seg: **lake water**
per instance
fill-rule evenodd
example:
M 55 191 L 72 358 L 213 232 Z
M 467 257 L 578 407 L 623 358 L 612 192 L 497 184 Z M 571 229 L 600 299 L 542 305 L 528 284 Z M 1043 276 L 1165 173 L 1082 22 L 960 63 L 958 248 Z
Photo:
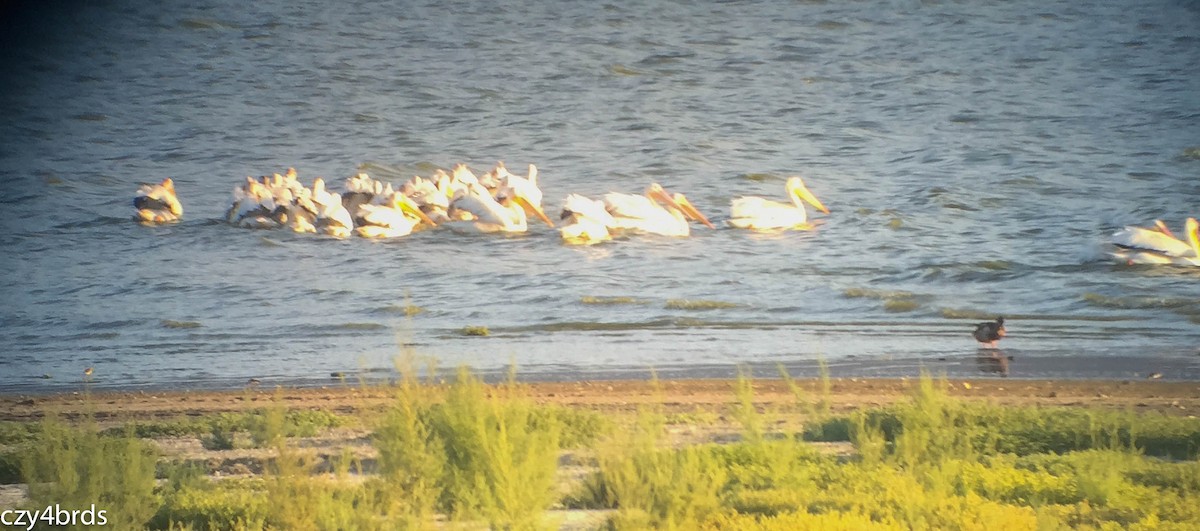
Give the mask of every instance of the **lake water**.
M 386 377 L 402 350 L 491 372 L 515 362 L 527 377 L 675 371 L 750 364 L 856 363 L 886 376 L 896 360 L 964 362 L 977 356 L 972 324 L 999 314 L 1008 317 L 1007 357 L 1056 361 L 1056 376 L 1095 376 L 1105 359 L 1146 360 L 1170 379 L 1200 379 L 1200 268 L 1114 266 L 1102 245 L 1118 227 L 1163 218 L 1175 229 L 1200 211 L 1200 6 L 1196 1 L 828 2 L 504 2 L 502 7 L 451 1 L 407 3 L 264 1 L 143 2 L 115 0 L 7 8 L 0 108 L 0 272 L 0 392 L 75 389 L 85 367 L 95 366 L 94 385 L 118 387 L 237 387 L 253 376 L 265 381 L 327 383 L 333 373 Z M 501 159 L 514 169 L 538 164 L 547 210 L 554 216 L 567 193 L 639 192 L 652 180 L 684 193 L 719 225 L 736 195 L 783 196 L 783 179 L 796 173 L 832 211 L 810 231 L 764 234 L 696 226 L 690 239 L 632 237 L 592 247 L 568 247 L 544 224 L 521 236 L 465 236 L 438 229 L 391 241 L 344 240 L 232 228 L 217 221 L 242 178 L 297 167 L 305 184 L 320 175 L 337 184 L 358 170 L 396 182 L 462 161 L 482 172 Z M 130 221 L 137 184 L 173 176 L 186 212 L 183 223 L 151 229 Z M 464 336 L 465 326 L 486 326 L 488 337 Z M 1111 377 L 1137 375 L 1122 365 Z

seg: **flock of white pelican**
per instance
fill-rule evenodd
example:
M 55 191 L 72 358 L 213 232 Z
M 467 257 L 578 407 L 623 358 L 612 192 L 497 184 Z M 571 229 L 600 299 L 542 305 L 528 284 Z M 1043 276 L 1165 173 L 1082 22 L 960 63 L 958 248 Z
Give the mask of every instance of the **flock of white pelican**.
M 417 176 L 397 187 L 360 173 L 346 179 L 341 193 L 330 192 L 320 176 L 308 188 L 300 183 L 295 169 L 257 178 L 249 177 L 235 189 L 224 219 L 235 226 L 260 229 L 285 227 L 299 233 L 319 233 L 338 237 L 393 238 L 442 225 L 457 231 L 489 233 L 528 231 L 528 218 L 534 216 L 551 227 L 557 226 L 544 212 L 536 165 L 530 164 L 525 175 L 512 174 L 501 161 L 488 172 L 478 175 L 461 162 L 448 171 L 438 169 L 429 179 Z M 653 182 L 640 194 L 609 192 L 599 200 L 572 193 L 564 201 L 559 232 L 565 243 L 590 244 L 611 240 L 614 235 L 629 232 L 681 237 L 690 235 L 691 223 L 698 222 L 711 229 L 716 228 L 682 193 L 671 193 Z M 1156 220 L 1153 228 L 1127 227 L 1113 234 L 1110 256 L 1120 263 L 1200 266 L 1200 225 L 1194 217 L 1186 220 L 1183 239 L 1177 238 L 1163 222 Z M 735 228 L 772 231 L 809 228 L 806 203 L 826 214 L 830 213 L 797 176 L 788 178 L 785 184 L 787 203 L 759 197 L 740 197 L 732 200 L 728 225 Z M 157 184 L 142 184 L 134 200 L 137 220 L 149 225 L 179 221 L 183 211 L 170 177 Z
M 530 216 L 558 229 L 565 243 L 592 244 L 612 239 L 613 235 L 629 232 L 681 237 L 690 235 L 692 221 L 713 229 L 717 227 L 681 193 L 670 193 L 657 183 L 651 183 L 642 194 L 610 192 L 598 200 L 571 193 L 565 200 L 559 227 L 547 216 L 542 207 L 543 194 L 538 185 L 538 168 L 531 163 L 525 176 L 511 173 L 502 162 L 478 176 L 465 163 L 456 164 L 449 172 L 439 169 L 430 177 L 415 176 L 398 187 L 360 173 L 346 179 L 341 193 L 327 191 L 324 179 L 317 177 L 309 187 L 302 184 L 295 169 L 256 178 L 250 177 L 233 189 L 231 203 L 224 216 L 226 222 L 243 228 L 287 228 L 300 233 L 319 233 L 337 237 L 394 238 L 441 225 L 463 232 L 526 232 Z M 800 177 L 790 177 L 786 184 L 789 203 L 776 202 L 756 196 L 733 199 L 730 227 L 760 230 L 780 230 L 808 227 L 805 201 L 827 214 L 829 210 L 805 187 Z M 149 225 L 179 221 L 183 211 L 170 178 L 156 184 L 142 184 L 135 197 L 136 219 Z

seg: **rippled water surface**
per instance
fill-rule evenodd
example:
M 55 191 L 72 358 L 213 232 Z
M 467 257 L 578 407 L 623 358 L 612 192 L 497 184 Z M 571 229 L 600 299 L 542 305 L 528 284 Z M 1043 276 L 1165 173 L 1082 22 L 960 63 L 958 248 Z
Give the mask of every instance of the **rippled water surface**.
M 488 371 L 516 361 L 524 374 L 587 374 L 734 365 L 856 360 L 885 374 L 894 359 L 971 362 L 973 323 L 1001 313 L 1010 319 L 1005 356 L 1058 360 L 1065 376 L 1094 374 L 1096 359 L 1144 359 L 1174 367 L 1164 377 L 1200 379 L 1200 269 L 1113 266 L 1103 254 L 1106 236 L 1124 224 L 1162 218 L 1176 228 L 1200 209 L 1200 6 L 1184 0 L 1058 2 L 505 2 L 503 7 L 444 1 L 408 5 L 282 1 L 158 3 L 118 0 L 33 6 L 6 14 L 0 108 L 0 247 L 0 391 L 72 387 L 92 365 L 97 386 L 239 385 L 247 379 L 327 382 L 331 373 L 386 374 L 403 345 L 450 366 L 466 363 Z M 729 199 L 744 194 L 782 197 L 784 178 L 798 173 L 833 212 L 810 231 L 766 235 L 697 226 L 689 239 L 633 237 L 591 247 L 568 247 L 545 225 L 519 237 L 465 236 L 437 230 L 382 242 L 235 229 L 217 221 L 240 179 L 295 166 L 304 183 L 319 175 L 336 182 L 360 170 L 395 182 L 463 161 L 482 172 L 500 159 L 517 168 L 537 163 L 550 212 L 571 192 L 639 191 L 652 180 L 684 193 L 714 220 L 728 216 Z M 153 229 L 132 223 L 131 198 L 139 182 L 175 178 L 186 221 Z M 466 326 L 487 326 L 488 337 L 463 335 Z

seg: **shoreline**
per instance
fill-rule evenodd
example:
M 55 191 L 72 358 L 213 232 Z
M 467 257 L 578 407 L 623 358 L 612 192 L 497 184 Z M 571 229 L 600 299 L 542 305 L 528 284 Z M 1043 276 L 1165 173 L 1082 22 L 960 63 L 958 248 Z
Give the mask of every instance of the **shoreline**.
M 1200 382 L 1200 349 L 1192 355 L 1163 357 L 1064 355 L 1026 355 L 1017 350 L 981 350 L 973 354 L 936 357 L 899 357 L 885 356 L 837 358 L 825 361 L 830 378 L 887 379 L 916 378 L 924 371 L 935 377 L 944 376 L 953 379 L 1012 381 L 1079 381 L 1112 382 L 1147 380 L 1178 382 Z M 310 389 L 365 385 L 387 385 L 398 377 L 393 368 L 338 371 L 307 376 L 281 375 L 246 375 L 214 378 L 142 381 L 123 380 L 105 373 L 104 366 L 97 366 L 95 374 L 85 381 L 82 375 L 72 381 L 37 378 L 30 378 L 28 384 L 0 387 L 0 397 L 44 397 L 88 391 L 96 394 L 130 392 L 163 393 L 173 391 L 206 392 L 241 391 L 252 381 L 259 387 Z M 814 379 L 822 376 L 821 361 L 810 360 L 758 361 L 722 364 L 695 364 L 653 367 L 643 366 L 596 366 L 526 365 L 517 367 L 517 380 L 527 383 L 551 384 L 584 381 L 648 381 L 654 376 L 664 380 L 733 379 L 743 367 L 756 379 L 778 379 L 780 366 L 796 379 Z M 507 368 L 471 368 L 472 372 L 487 382 L 499 382 L 507 378 Z M 441 367 L 436 372 L 440 379 L 452 378 L 456 367 Z M 423 377 L 427 371 L 417 370 Z
M 318 387 L 257 386 L 238 390 L 193 390 L 68 392 L 36 396 L 0 394 L 0 421 L 34 421 L 52 412 L 70 417 L 92 414 L 99 420 L 157 419 L 249 410 L 279 403 L 289 409 L 321 409 L 341 413 L 355 413 L 381 408 L 394 397 L 392 385 L 345 385 Z M 1001 405 L 1083 407 L 1153 411 L 1171 415 L 1194 416 L 1200 413 L 1200 383 L 1156 380 L 1080 380 L 972 378 L 946 378 L 946 390 L 951 396 Z M 726 408 L 735 402 L 734 378 L 660 379 L 657 386 L 650 380 L 584 380 L 569 382 L 520 382 L 529 398 L 536 402 L 617 413 L 633 412 L 643 405 L 660 404 L 668 411 L 685 412 L 703 408 Z M 834 412 L 889 405 L 908 396 L 918 384 L 917 378 L 831 378 L 826 380 L 796 377 L 795 382 L 808 399 L 826 396 Z M 764 406 L 796 404 L 796 397 L 782 379 L 754 378 L 755 403 Z

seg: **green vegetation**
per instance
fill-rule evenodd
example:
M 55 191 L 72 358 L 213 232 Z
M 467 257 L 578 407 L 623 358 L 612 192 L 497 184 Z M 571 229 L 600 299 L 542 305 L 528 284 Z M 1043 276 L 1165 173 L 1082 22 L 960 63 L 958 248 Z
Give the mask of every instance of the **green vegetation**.
M 649 301 L 640 298 L 625 296 L 583 296 L 580 300 L 581 304 L 598 305 L 611 305 L 634 304 L 645 304 Z
M 881 290 L 865 288 L 848 288 L 843 291 L 843 295 L 848 298 L 862 298 L 882 300 L 884 310 L 891 313 L 899 313 L 915 311 L 921 307 L 922 302 L 930 298 L 926 295 L 921 295 L 906 291 L 898 290 Z
M 485 337 L 490 335 L 489 329 L 485 326 L 464 326 L 460 331 L 461 335 L 468 336 L 476 336 Z
M 112 435 L 129 429 L 134 436 L 141 438 L 153 438 L 202 436 L 206 446 L 212 445 L 212 449 L 233 449 L 239 434 L 248 434 L 250 441 L 246 447 L 261 447 L 265 444 L 264 425 L 269 409 L 260 408 L 251 411 L 232 413 L 221 413 L 202 418 L 184 418 L 156 421 L 134 421 L 122 426 L 105 430 L 105 434 Z M 325 429 L 347 424 L 353 420 L 322 410 L 297 410 L 284 413 L 282 428 L 285 437 L 311 437 Z
M 668 309 L 689 310 L 706 310 L 723 309 L 739 307 L 739 304 L 723 301 L 696 299 L 670 299 L 666 301 L 664 308 Z
M 891 406 L 834 414 L 827 369 L 817 386 L 803 388 L 781 369 L 779 374 L 796 399 L 792 403 L 763 408 L 747 371 L 738 374 L 726 408 L 667 414 L 664 397 L 626 416 L 606 416 L 589 409 L 538 405 L 515 379 L 489 386 L 465 368 L 449 383 L 422 381 L 405 369 L 383 410 L 357 420 L 367 434 L 358 452 L 348 447 L 320 457 L 311 438 L 353 421 L 324 411 L 286 411 L 281 402 L 250 412 L 157 422 L 132 422 L 102 431 L 90 417 L 69 422 L 51 414 L 37 423 L 0 423 L 0 439 L 9 453 L 0 456 L 29 486 L 28 508 L 47 505 L 107 508 L 110 525 L 123 529 L 423 529 L 444 528 L 541 529 L 557 527 L 546 511 L 554 506 L 607 510 L 603 529 L 1196 529 L 1200 522 L 1200 419 L 1080 408 L 1007 407 L 955 399 L 945 394 L 946 382 L 923 377 L 908 399 Z M 261 474 L 214 480 L 204 465 L 169 458 L 149 439 L 198 438 L 220 453 L 244 445 L 264 454 Z M 724 426 L 738 437 L 681 441 L 675 435 Z M 583 472 L 567 478 L 559 469 L 562 462 L 576 463 Z M 833 453 L 822 444 L 839 443 L 846 451 Z

